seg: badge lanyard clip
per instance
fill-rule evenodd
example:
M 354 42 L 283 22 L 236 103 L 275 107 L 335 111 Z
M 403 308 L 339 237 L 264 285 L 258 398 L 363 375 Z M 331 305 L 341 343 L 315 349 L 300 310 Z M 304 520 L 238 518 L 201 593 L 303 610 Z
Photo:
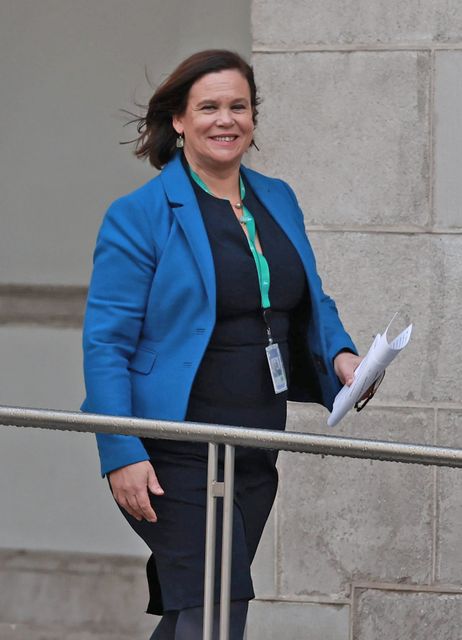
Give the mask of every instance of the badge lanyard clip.
M 270 322 L 271 316 L 271 308 L 269 307 L 265 309 L 263 309 L 263 318 L 265 323 L 267 336 L 268 338 L 268 345 L 272 345 L 274 341 L 273 338 L 271 330 Z

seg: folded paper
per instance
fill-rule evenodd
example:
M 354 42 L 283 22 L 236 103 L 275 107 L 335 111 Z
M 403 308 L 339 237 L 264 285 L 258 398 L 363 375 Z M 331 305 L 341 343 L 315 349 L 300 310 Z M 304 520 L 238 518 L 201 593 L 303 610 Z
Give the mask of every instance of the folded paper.
M 413 325 L 411 324 L 389 343 L 387 333 L 397 314 L 396 313 L 383 334 L 377 334 L 368 352 L 355 371 L 354 380 L 350 386 L 344 385 L 334 400 L 333 409 L 327 421 L 328 426 L 335 426 L 354 406 L 374 383 L 408 343 L 410 339 Z

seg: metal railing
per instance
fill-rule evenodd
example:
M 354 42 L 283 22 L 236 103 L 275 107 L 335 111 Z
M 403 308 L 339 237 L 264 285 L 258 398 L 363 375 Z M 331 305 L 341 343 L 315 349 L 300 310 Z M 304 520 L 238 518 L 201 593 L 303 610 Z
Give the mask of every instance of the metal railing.
M 0 406 L 0 425 L 83 432 L 121 434 L 180 441 L 209 442 L 207 493 L 207 509 L 204 602 L 204 623 L 203 640 L 212 640 L 216 534 L 216 507 L 218 498 L 223 498 L 223 513 L 219 640 L 229 640 L 229 628 L 234 479 L 234 455 L 236 446 L 250 447 L 395 462 L 452 467 L 462 467 L 462 449 L 417 444 L 302 433 L 195 423 L 162 421 L 84 413 Z M 218 482 L 218 444 L 225 444 L 224 482 Z

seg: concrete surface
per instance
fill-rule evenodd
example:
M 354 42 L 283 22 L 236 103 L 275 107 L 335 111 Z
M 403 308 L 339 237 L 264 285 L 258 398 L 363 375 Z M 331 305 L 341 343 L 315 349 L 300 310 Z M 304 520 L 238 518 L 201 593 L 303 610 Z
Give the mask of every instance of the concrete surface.
M 356 341 L 361 353 L 368 349 L 376 332 L 383 332 L 396 311 L 400 312 L 395 329 L 404 328 L 407 322 L 415 323 L 412 339 L 404 354 L 395 361 L 381 388 L 381 400 L 395 404 L 403 402 L 460 402 L 461 360 L 456 346 L 461 334 L 460 321 L 462 290 L 462 237 L 458 234 L 452 235 L 340 232 L 310 232 L 309 236 L 317 256 L 318 267 L 326 290 L 335 299 L 345 325 Z M 392 327 L 391 337 L 397 334 Z
M 277 0 L 254 0 L 252 4 L 252 29 L 255 48 L 302 49 L 308 46 L 325 44 L 333 47 L 343 45 L 357 46 L 364 44 L 371 46 L 389 43 L 394 47 L 407 42 L 430 43 L 458 43 L 462 29 L 462 8 L 458 0 L 409 0 L 405 3 L 394 0 L 384 3 L 379 0 L 345 0 L 339 3 L 335 0 L 290 0 L 282 3 Z
M 159 617 L 143 615 L 148 597 L 143 560 L 113 556 L 95 556 L 89 555 L 9 551 L 3 550 L 0 555 L 0 630 L 5 631 L 6 638 L 26 640 L 55 640 L 61 632 L 60 639 L 87 640 L 100 639 L 100 634 L 114 634 L 114 638 L 147 638 L 157 623 Z
M 439 469 L 437 486 L 439 503 L 437 537 L 437 581 L 444 584 L 462 584 L 461 528 L 462 518 L 462 472 L 457 469 Z M 462 410 L 452 411 L 439 411 L 438 422 L 438 443 L 444 446 L 462 448 Z
M 461 173 L 462 156 L 461 83 L 462 8 L 455 0 L 396 2 L 317 2 L 254 0 L 252 4 L 253 58 L 262 100 L 257 137 L 260 152 L 252 151 L 251 166 L 290 182 L 298 197 L 326 291 L 334 297 L 343 320 L 363 354 L 377 332 L 383 330 L 395 311 L 401 312 L 396 331 L 412 321 L 415 329 L 409 347 L 391 368 L 376 399 L 362 414 L 349 416 L 331 433 L 461 446 L 461 414 L 460 379 L 462 248 Z M 281 486 L 276 506 L 276 587 L 280 598 L 308 600 L 329 608 L 336 598 L 351 604 L 350 622 L 355 640 L 431 638 L 460 640 L 460 596 L 446 593 L 460 591 L 461 497 L 460 472 L 453 470 L 282 454 L 280 460 Z M 325 433 L 326 411 L 292 404 L 288 428 Z
M 462 96 L 462 86 L 460 80 L 462 69 L 462 52 L 438 52 L 435 58 L 435 221 L 437 225 L 450 228 L 462 228 L 462 185 L 460 169 L 460 151 L 462 147 L 462 128 L 461 124 Z
M 281 453 L 279 466 L 281 482 L 278 498 L 278 572 L 280 593 L 289 596 L 310 596 L 314 595 L 349 596 L 351 582 L 357 579 L 386 582 L 395 580 L 414 583 L 429 583 L 432 574 L 433 526 L 433 472 L 431 468 L 387 462 L 356 460 L 288 453 Z M 374 408 L 365 415 L 351 416 L 341 435 L 377 439 L 431 443 L 434 436 L 433 412 Z M 307 412 L 301 404 L 289 424 L 292 431 L 325 432 L 325 427 L 315 420 L 306 422 Z
M 462 623 L 462 593 L 456 594 L 389 592 L 383 592 L 376 590 L 366 590 L 358 596 L 357 611 L 357 622 L 354 627 L 353 640 L 376 640 L 383 637 L 389 640 L 459 640 Z
M 345 605 L 325 605 L 309 603 L 275 602 L 268 602 L 256 601 L 250 603 L 247 627 L 247 640 L 262 640 L 266 638 L 284 638 L 288 640 L 349 640 L 349 607 Z
M 252 567 L 252 574 L 255 592 L 258 597 L 275 597 L 277 592 L 277 553 L 276 540 L 277 504 L 275 504 L 271 512 L 265 527 Z
M 287 180 L 296 192 L 308 225 L 386 225 L 410 225 L 425 226 L 429 220 L 429 145 L 430 55 L 424 52 L 369 52 L 331 53 L 254 54 L 254 64 L 263 101 L 261 106 L 256 138 L 260 151 L 252 151 L 252 166 L 264 172 Z M 294 162 L 293 158 L 303 159 L 302 163 Z

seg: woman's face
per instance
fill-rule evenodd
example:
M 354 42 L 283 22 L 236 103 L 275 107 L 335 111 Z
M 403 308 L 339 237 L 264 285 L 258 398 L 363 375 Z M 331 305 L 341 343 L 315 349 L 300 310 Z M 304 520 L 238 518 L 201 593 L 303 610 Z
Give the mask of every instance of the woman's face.
M 188 162 L 196 169 L 218 170 L 239 166 L 242 156 L 252 142 L 254 129 L 250 90 L 248 83 L 244 76 L 237 70 L 225 70 L 207 74 L 194 83 L 190 90 L 187 104 L 184 114 L 173 117 L 172 123 L 177 133 L 184 135 L 184 149 Z

